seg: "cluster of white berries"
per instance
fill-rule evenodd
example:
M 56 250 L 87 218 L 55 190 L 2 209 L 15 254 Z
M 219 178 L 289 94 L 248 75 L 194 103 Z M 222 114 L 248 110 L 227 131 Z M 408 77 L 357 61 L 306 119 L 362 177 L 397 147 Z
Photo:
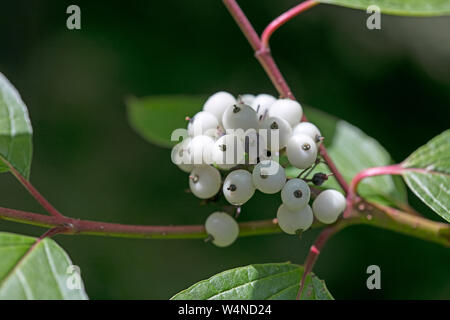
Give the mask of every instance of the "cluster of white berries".
M 277 213 L 278 224 L 283 231 L 289 234 L 297 234 L 308 229 L 313 222 L 314 216 L 322 223 L 334 223 L 345 208 L 346 202 L 342 194 L 334 190 L 323 190 L 315 199 L 311 208 L 308 203 L 312 194 L 307 181 L 319 185 L 328 177 L 322 173 L 316 173 L 312 179 L 305 179 L 318 162 L 317 156 L 322 137 L 318 128 L 313 123 L 301 122 L 303 111 L 299 102 L 289 99 L 278 99 L 268 94 L 252 95 L 247 93 L 236 98 L 229 93 L 221 91 L 208 98 L 201 111 L 189 120 L 188 127 L 182 141 L 172 149 L 172 160 L 182 170 L 189 173 L 189 184 L 191 192 L 200 199 L 211 199 L 221 191 L 226 200 L 233 206 L 241 206 L 252 197 L 256 189 L 263 193 L 273 194 L 281 191 L 282 202 Z M 235 241 L 239 233 L 239 226 L 230 214 L 223 212 L 215 212 L 208 217 L 205 224 L 206 231 L 215 245 L 223 247 L 229 245 Z M 285 155 L 291 165 L 305 171 L 307 176 L 287 180 L 284 168 L 276 161 L 280 155 Z

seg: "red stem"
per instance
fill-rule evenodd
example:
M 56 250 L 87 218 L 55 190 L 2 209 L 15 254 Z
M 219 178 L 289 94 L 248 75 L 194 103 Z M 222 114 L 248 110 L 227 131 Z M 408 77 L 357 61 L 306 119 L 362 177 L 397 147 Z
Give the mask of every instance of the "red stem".
M 14 168 L 7 160 L 2 157 L 0 157 L 2 161 L 6 164 L 11 172 L 19 181 L 25 188 L 37 201 L 48 213 L 54 216 L 62 217 L 63 215 L 47 201 L 45 197 L 41 195 L 33 185 Z
M 307 276 L 312 270 L 323 247 L 331 236 L 339 230 L 338 224 L 324 229 L 319 235 L 311 247 L 304 264 L 304 270 L 300 284 L 299 290 L 296 299 L 300 300 L 304 287 L 305 281 Z
M 347 195 L 347 200 L 346 198 L 347 204 L 346 209 L 343 215 L 344 218 L 348 218 L 352 210 L 353 203 L 355 202 L 357 192 L 357 188 L 360 182 L 367 177 L 383 175 L 399 175 L 407 170 L 412 171 L 410 170 L 416 171 L 425 172 L 425 169 L 421 169 L 405 168 L 398 164 L 393 165 L 385 166 L 369 168 L 361 171 L 352 179 Z
M 261 39 L 262 44 L 263 48 L 269 48 L 269 40 L 272 34 L 280 27 L 290 20 L 298 15 L 302 12 L 307 10 L 316 5 L 320 3 L 314 0 L 307 0 L 294 7 L 287 11 L 272 21 L 265 29 L 262 34 Z
M 291 90 L 276 64 L 268 48 L 264 46 L 253 27 L 235 0 L 223 0 L 225 5 L 247 39 L 254 51 L 256 57 L 266 72 L 272 82 L 282 97 L 286 97 L 294 100 L 295 98 Z M 334 175 L 343 190 L 347 193 L 348 189 L 348 185 L 344 178 L 337 168 L 328 154 L 324 145 L 320 144 L 319 153 L 327 164 L 330 170 Z M 307 117 L 303 116 L 302 121 L 307 121 Z
M 52 228 L 47 236 L 52 236 L 59 233 L 66 234 L 84 234 L 142 238 L 162 238 L 166 239 L 175 238 L 192 238 L 200 239 L 208 236 L 203 225 L 156 226 L 150 225 L 131 225 L 83 220 L 62 216 L 51 216 L 0 207 L 0 218 L 7 220 L 19 222 L 25 222 L 29 224 L 43 227 Z M 240 236 L 246 236 L 268 234 L 281 232 L 275 219 L 264 220 L 245 222 L 239 224 Z

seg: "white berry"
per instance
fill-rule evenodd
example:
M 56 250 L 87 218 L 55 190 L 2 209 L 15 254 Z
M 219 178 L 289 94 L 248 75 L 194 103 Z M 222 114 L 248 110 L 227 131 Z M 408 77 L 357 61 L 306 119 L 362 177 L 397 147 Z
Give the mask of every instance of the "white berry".
M 189 160 L 187 148 L 191 140 L 191 138 L 185 138 L 183 141 L 175 145 L 172 149 L 171 154 L 171 158 L 172 162 L 178 166 L 182 171 L 190 173 L 189 172 L 193 170 L 193 165 Z
M 335 222 L 341 213 L 345 210 L 346 206 L 346 200 L 344 196 L 339 192 L 335 190 L 329 189 L 320 193 L 314 201 L 312 206 L 315 217 L 321 222 L 326 224 L 330 224 Z
M 252 175 L 247 171 L 242 169 L 238 169 L 229 173 L 224 182 L 223 187 L 223 193 L 228 202 L 234 205 L 241 205 L 248 201 L 253 195 L 255 190 L 252 180 Z
M 313 165 L 317 157 L 317 148 L 316 144 L 312 138 L 304 134 L 300 134 L 298 135 L 292 135 L 287 144 L 286 149 L 287 156 L 290 163 L 294 166 L 300 169 L 305 169 Z
M 196 114 L 189 122 L 188 127 L 188 132 L 189 136 L 207 135 L 208 136 L 214 137 L 218 129 L 219 125 L 218 119 L 212 114 L 208 112 L 202 111 Z
M 213 237 L 212 243 L 220 247 L 225 247 L 230 245 L 237 239 L 239 232 L 239 227 L 236 221 L 228 214 L 224 212 L 213 212 L 207 219 L 205 223 L 205 228 L 207 233 Z
M 271 194 L 279 192 L 282 189 L 286 182 L 286 177 L 285 173 L 284 168 L 280 166 L 278 162 L 273 161 L 269 160 L 265 160 L 258 163 L 255 167 L 252 174 L 253 183 L 255 187 L 259 190 L 264 193 Z
M 221 184 L 221 176 L 218 170 L 212 166 L 206 165 L 203 165 L 196 167 L 191 171 L 189 178 L 189 183 L 190 189 L 195 196 L 202 199 L 207 199 L 212 197 L 219 192 Z
M 233 134 L 226 134 L 217 140 L 212 148 L 212 160 L 219 168 L 227 170 L 239 164 L 244 163 L 245 157 L 245 153 L 244 144 L 241 139 L 237 136 Z
M 214 142 L 213 138 L 209 136 L 204 135 L 200 135 L 192 138 L 187 147 L 188 154 L 190 158 L 190 163 L 195 165 L 204 164 L 208 164 L 212 163 L 211 157 L 211 153 Z
M 273 103 L 270 107 L 269 112 L 269 117 L 277 117 L 285 119 L 292 127 L 299 123 L 301 120 L 303 113 L 302 107 L 297 101 L 289 99 L 279 99 Z
M 267 116 L 270 107 L 276 100 L 276 98 L 271 95 L 267 94 L 260 94 L 256 96 L 251 105 L 252 108 L 257 112 L 257 116 L 259 121 L 263 121 L 268 115 Z
M 203 106 L 203 110 L 212 114 L 217 118 L 220 124 L 222 123 L 222 116 L 226 108 L 235 104 L 236 104 L 236 100 L 233 95 L 229 93 L 224 91 L 220 91 L 210 96 Z
M 267 147 L 265 139 L 256 129 L 250 129 L 245 132 L 244 136 L 240 136 L 240 137 L 244 145 L 245 151 L 248 156 L 248 164 L 257 164 L 258 160 L 263 154 Z
M 254 95 L 250 94 L 243 94 L 238 97 L 238 101 L 239 101 L 247 105 L 252 106 L 252 104 L 256 97 Z
M 316 144 L 320 142 L 322 136 L 318 128 L 313 124 L 309 122 L 302 122 L 298 124 L 293 128 L 293 135 L 304 134 L 305 134 L 311 137 L 316 143 Z
M 227 108 L 224 113 L 222 119 L 223 127 L 227 130 L 232 129 L 237 130 L 235 129 L 240 129 L 244 132 L 249 129 L 258 127 L 256 112 L 249 106 L 242 103 L 238 103 L 234 105 Z
M 283 231 L 289 234 L 295 234 L 299 231 L 304 231 L 308 229 L 312 225 L 313 221 L 313 214 L 310 206 L 308 204 L 305 208 L 298 210 L 291 210 L 287 208 L 283 203 L 278 209 L 277 216 L 278 224 Z
M 307 206 L 310 199 L 310 189 L 308 185 L 304 180 L 300 179 L 290 179 L 284 186 L 281 192 L 282 201 L 285 206 L 291 210 L 301 210 Z
M 274 151 L 278 151 L 286 146 L 292 134 L 292 129 L 288 122 L 282 118 L 274 117 L 270 117 L 265 119 L 263 123 L 260 127 L 260 132 L 262 136 L 264 136 L 267 142 L 267 149 Z

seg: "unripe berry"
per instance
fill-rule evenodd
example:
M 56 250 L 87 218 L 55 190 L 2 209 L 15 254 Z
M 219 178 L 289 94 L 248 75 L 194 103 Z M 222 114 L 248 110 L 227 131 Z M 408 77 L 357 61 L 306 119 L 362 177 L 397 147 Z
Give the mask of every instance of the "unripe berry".
M 282 189 L 286 182 L 286 177 L 285 173 L 284 168 L 280 166 L 278 162 L 273 161 L 269 160 L 264 160 L 257 164 L 254 169 L 252 175 L 253 183 L 255 187 L 259 190 L 264 193 L 271 194 L 278 192 Z
M 185 138 L 183 141 L 175 145 L 172 149 L 171 154 L 171 158 L 172 162 L 178 166 L 181 170 L 188 173 L 191 172 L 194 166 L 193 165 L 190 161 L 188 154 L 187 148 L 191 140 L 191 138 Z
M 308 205 L 302 209 L 298 210 L 291 210 L 287 208 L 283 203 L 278 209 L 277 214 L 278 224 L 282 230 L 286 233 L 291 234 L 295 234 L 300 231 L 304 231 L 308 229 L 312 225 L 313 221 L 313 214 L 310 206 Z
M 192 138 L 187 147 L 188 154 L 190 158 L 190 163 L 195 165 L 204 164 L 208 164 L 212 163 L 211 154 L 212 148 L 214 144 L 214 140 L 210 136 L 200 135 Z
M 291 210 L 300 210 L 307 206 L 310 199 L 310 188 L 304 180 L 298 179 L 291 179 L 286 183 L 281 192 L 281 197 L 284 205 Z
M 293 135 L 304 134 L 305 134 L 312 138 L 316 144 L 320 143 L 322 137 L 320 132 L 318 128 L 313 124 L 309 122 L 302 122 L 298 124 L 293 128 Z
M 220 189 L 221 183 L 221 176 L 218 170 L 212 166 L 206 165 L 201 165 L 194 168 L 190 174 L 189 179 L 189 183 L 190 189 L 195 196 L 202 199 L 207 199 L 212 197 L 217 194 Z
M 317 186 L 320 186 L 328 179 L 328 175 L 323 173 L 319 173 L 319 172 L 314 174 L 311 180 L 312 183 Z
M 239 227 L 236 221 L 231 216 L 224 212 L 213 212 L 207 219 L 205 223 L 205 228 L 207 233 L 213 237 L 212 243 L 220 247 L 225 247 L 230 245 L 237 239 L 239 232 Z
M 251 174 L 247 171 L 242 169 L 238 169 L 229 173 L 224 182 L 223 187 L 223 193 L 228 202 L 234 205 L 241 205 L 248 201 L 252 197 L 254 193 L 255 189 L 252 182 L 252 178 Z
M 245 154 L 244 145 L 241 139 L 237 136 L 233 134 L 226 134 L 218 139 L 215 143 L 212 149 L 212 160 L 219 168 L 227 170 L 239 164 L 243 164 L 245 160 Z
M 227 108 L 224 113 L 222 119 L 223 126 L 226 130 L 231 129 L 241 129 L 245 132 L 247 130 L 252 128 L 254 129 L 258 127 L 256 112 L 249 106 L 242 103 L 239 103 L 234 105 Z
M 267 149 L 274 151 L 278 151 L 286 146 L 292 134 L 292 128 L 286 120 L 280 118 L 274 117 L 269 117 L 264 121 L 260 127 L 260 134 L 266 138 L 267 144 Z M 274 145 L 277 141 L 277 134 L 278 136 L 278 148 Z
M 278 117 L 288 121 L 291 127 L 293 127 L 300 122 L 303 114 L 303 111 L 301 106 L 297 101 L 289 99 L 279 99 L 272 104 L 269 110 L 269 117 Z
M 286 151 L 289 162 L 294 166 L 300 169 L 305 169 L 313 165 L 317 157 L 317 146 L 315 142 L 308 136 L 303 134 L 297 135 L 292 135 L 287 144 Z
M 208 98 L 203 107 L 203 111 L 209 112 L 215 116 L 219 122 L 219 124 L 222 124 L 222 117 L 225 109 L 232 105 L 236 104 L 236 100 L 233 95 L 225 91 L 221 91 L 214 94 Z
M 339 192 L 335 190 L 329 189 L 320 193 L 314 201 L 312 206 L 315 217 L 321 222 L 326 224 L 330 224 L 335 222 L 341 213 L 345 210 L 346 206 L 346 200 L 344 196 Z
M 197 113 L 194 117 L 189 120 L 188 128 L 188 132 L 189 136 L 207 135 L 208 136 L 214 137 L 216 133 L 219 126 L 218 119 L 212 114 L 208 112 L 202 111 Z
M 260 94 L 255 97 L 255 98 L 252 103 L 251 106 L 257 113 L 258 121 L 263 121 L 265 117 L 266 119 L 268 116 L 268 112 L 270 107 L 276 100 L 276 98 L 271 95 L 265 94 Z

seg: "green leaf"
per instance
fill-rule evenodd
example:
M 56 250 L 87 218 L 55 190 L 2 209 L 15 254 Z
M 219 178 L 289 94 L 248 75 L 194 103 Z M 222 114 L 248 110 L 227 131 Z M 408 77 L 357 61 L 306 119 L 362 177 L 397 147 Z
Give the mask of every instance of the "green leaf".
M 0 73 L 0 172 L 4 172 L 9 171 L 8 163 L 12 166 L 22 175 L 26 178 L 29 178 L 32 155 L 32 128 L 27 109 L 18 92 L 2 73 Z
M 352 8 L 359 9 L 366 11 L 369 6 L 374 5 L 378 6 L 382 14 L 387 14 L 407 16 L 431 16 L 450 15 L 450 1 L 446 0 L 379 0 L 375 1 L 371 0 L 319 0 L 319 2 Z
M 352 125 L 347 122 L 311 108 L 305 108 L 305 112 L 309 120 L 317 125 L 325 139 L 324 141 L 328 152 L 338 169 L 343 175 L 346 181 L 350 182 L 355 175 L 362 170 L 372 167 L 388 165 L 392 163 L 392 159 L 386 150 L 374 139 L 368 136 L 358 128 Z M 399 177 L 391 176 L 379 176 L 365 179 L 361 182 L 358 188 L 358 193 L 363 197 L 368 200 L 389 205 L 397 205 L 407 202 L 407 195 L 405 186 Z M 324 188 L 330 188 L 342 190 L 334 177 L 330 177 L 323 185 Z M 296 177 L 302 170 L 291 167 L 286 170 L 287 177 Z M 321 164 L 312 172 L 319 172 L 330 173 L 327 165 Z
M 185 290 L 175 295 L 171 300 L 282 300 L 294 300 L 298 292 L 300 280 L 304 270 L 302 266 L 288 263 L 272 263 L 268 264 L 255 264 L 228 270 L 213 276 L 207 280 L 201 281 Z M 302 299 L 307 300 L 329 300 L 333 299 L 323 281 L 317 278 L 314 274 L 309 274 L 306 279 L 304 289 L 302 295 Z
M 72 262 L 64 250 L 53 240 L 46 238 L 36 244 L 36 238 L 9 233 L 0 232 L 0 300 L 11 299 L 17 300 L 21 299 L 31 300 L 35 299 L 39 300 L 50 299 L 87 299 L 81 280 L 76 273 L 71 270 Z M 69 289 L 68 283 L 76 284 L 78 279 L 81 287 L 77 288 Z
M 144 138 L 154 144 L 164 147 L 170 147 L 176 144 L 178 141 L 171 141 L 171 135 L 174 130 L 178 128 L 187 128 L 186 116 L 192 116 L 201 110 L 203 105 L 206 100 L 205 97 L 197 96 L 154 96 L 143 98 L 128 98 L 127 103 L 128 116 L 131 126 Z
M 409 188 L 427 205 L 447 221 L 450 222 L 450 129 L 446 131 L 434 138 L 425 145 L 421 147 L 413 153 L 402 163 L 402 167 L 407 168 L 402 174 Z

